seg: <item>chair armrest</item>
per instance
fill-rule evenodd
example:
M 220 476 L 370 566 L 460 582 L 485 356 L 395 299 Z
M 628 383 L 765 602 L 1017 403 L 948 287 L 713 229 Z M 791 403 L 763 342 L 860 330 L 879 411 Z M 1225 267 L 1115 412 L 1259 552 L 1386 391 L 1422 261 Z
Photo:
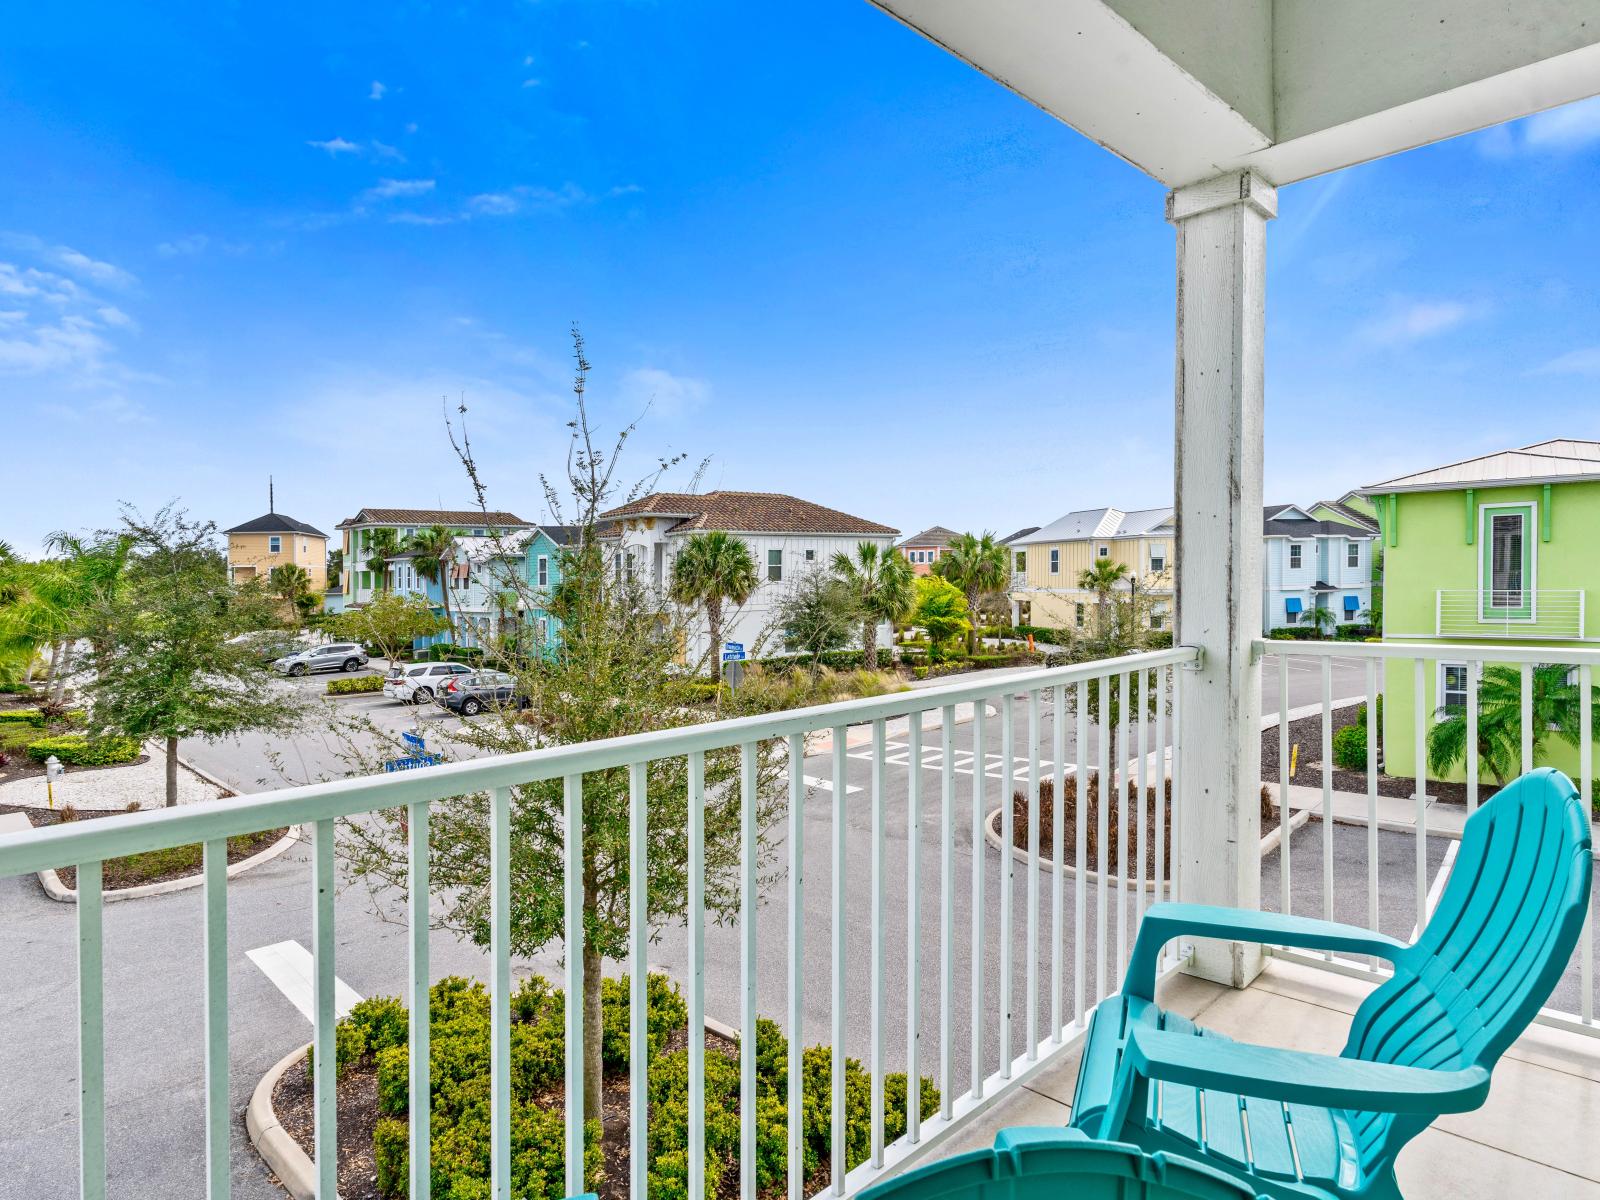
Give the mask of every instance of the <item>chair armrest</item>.
M 1155 972 L 1160 952 L 1167 942 L 1183 935 L 1377 955 L 1391 962 L 1398 962 L 1411 947 L 1386 935 L 1355 926 L 1271 912 L 1180 903 L 1162 902 L 1150 907 L 1142 919 L 1124 981 L 1123 992 L 1144 999 L 1153 999 Z
M 1457 1070 L 1434 1070 L 1273 1048 L 1140 1027 L 1133 1031 L 1123 1052 L 1122 1069 L 1148 1079 L 1267 1099 L 1370 1112 L 1432 1114 L 1472 1111 L 1481 1106 L 1489 1091 L 1490 1073 L 1479 1065 Z

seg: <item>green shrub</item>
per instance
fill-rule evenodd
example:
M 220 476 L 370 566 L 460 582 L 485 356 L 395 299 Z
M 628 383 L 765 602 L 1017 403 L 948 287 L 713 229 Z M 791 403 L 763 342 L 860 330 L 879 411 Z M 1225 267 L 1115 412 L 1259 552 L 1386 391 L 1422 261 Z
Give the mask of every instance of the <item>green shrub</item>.
M 44 715 L 38 709 L 14 709 L 0 711 L 0 724 L 25 724 L 36 727 L 42 727 L 45 723 Z
M 1267 637 L 1274 640 L 1286 640 L 1313 641 L 1324 640 L 1321 631 L 1315 627 L 1310 625 L 1289 626 L 1277 627 L 1268 632 Z
M 721 693 L 723 685 L 709 680 L 694 679 L 684 682 L 685 699 L 690 703 L 700 703 L 716 700 Z
M 366 1051 L 375 1055 L 387 1049 L 407 1044 L 409 1028 L 408 1012 L 397 998 L 375 997 L 363 1000 L 354 1005 L 345 1020 L 351 1025 L 361 1030 Z
M 417 653 L 419 658 L 425 658 L 430 661 L 438 662 L 447 661 L 457 648 L 450 643 L 436 643 Z
M 326 690 L 328 695 L 342 695 L 377 692 L 382 690 L 385 677 L 374 674 L 360 676 L 339 678 L 328 681 Z
M 30 694 L 33 690 L 31 686 L 23 682 L 13 682 L 9 683 L 0 684 L 0 694 L 8 694 L 25 695 Z
M 403 1044 L 385 1049 L 376 1055 L 378 1109 L 387 1116 L 405 1115 L 409 1107 L 409 1048 Z
M 53 755 L 66 765 L 96 766 L 126 763 L 137 759 L 141 752 L 140 743 L 135 739 L 117 736 L 110 736 L 94 739 L 79 734 L 66 734 L 32 741 L 27 746 L 28 755 L 38 761 L 44 761 Z
M 1342 768 L 1352 770 L 1363 770 L 1367 767 L 1368 752 L 1366 731 L 1363 712 L 1363 719 L 1357 723 L 1342 727 L 1335 732 L 1332 741 L 1333 756 L 1336 765 Z
M 373 1137 L 376 1165 L 376 1183 L 379 1193 L 388 1196 L 402 1196 L 406 1194 L 409 1180 L 409 1129 L 406 1121 L 385 1117 L 376 1122 Z
M 864 650 L 836 650 L 824 652 L 814 657 L 818 664 L 834 670 L 849 670 L 863 667 L 865 659 Z M 773 673 L 781 673 L 797 668 L 810 668 L 813 664 L 813 655 L 799 655 L 771 656 L 755 660 L 763 669 Z M 895 650 L 881 646 L 876 653 L 877 664 L 880 669 L 893 668 L 895 661 Z

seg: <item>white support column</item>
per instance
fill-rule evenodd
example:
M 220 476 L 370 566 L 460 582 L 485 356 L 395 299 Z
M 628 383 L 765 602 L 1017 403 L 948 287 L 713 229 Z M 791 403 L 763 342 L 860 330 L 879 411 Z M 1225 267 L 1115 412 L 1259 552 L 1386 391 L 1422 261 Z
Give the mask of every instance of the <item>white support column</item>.
M 1277 210 L 1275 190 L 1250 172 L 1234 172 L 1169 193 L 1166 214 L 1177 230 L 1176 481 L 1177 531 L 1177 642 L 1203 649 L 1198 670 L 1179 670 L 1179 743 L 1184 748 L 1180 870 L 1185 901 L 1254 908 L 1259 907 L 1260 674 L 1251 654 L 1251 640 L 1260 633 L 1262 513 L 1265 227 Z M 1237 987 L 1246 986 L 1261 970 L 1261 952 L 1255 945 L 1203 943 L 1196 946 L 1191 973 Z

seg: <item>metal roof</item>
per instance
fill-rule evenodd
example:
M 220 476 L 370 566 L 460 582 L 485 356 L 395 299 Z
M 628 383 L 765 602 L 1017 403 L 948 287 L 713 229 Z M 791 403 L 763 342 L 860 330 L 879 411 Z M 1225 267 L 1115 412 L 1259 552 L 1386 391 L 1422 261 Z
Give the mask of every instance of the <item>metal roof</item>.
M 1172 522 L 1174 508 L 1166 507 L 1127 511 L 1111 507 L 1073 511 L 1028 535 L 1008 539 L 1008 544 L 1025 545 L 1099 538 L 1133 537 L 1151 533 Z
M 1553 439 L 1517 449 L 1505 450 L 1369 485 L 1361 490 L 1368 495 L 1407 491 L 1452 490 L 1471 486 L 1506 485 L 1600 479 L 1600 441 L 1572 439 Z

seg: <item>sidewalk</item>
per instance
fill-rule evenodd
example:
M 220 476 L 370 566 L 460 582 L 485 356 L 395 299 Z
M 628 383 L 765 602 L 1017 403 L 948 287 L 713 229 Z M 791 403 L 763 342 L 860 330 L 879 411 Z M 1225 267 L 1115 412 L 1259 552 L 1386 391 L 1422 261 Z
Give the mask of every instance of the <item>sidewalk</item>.
M 1428 834 L 1459 839 L 1468 816 L 1465 806 L 1428 799 L 1424 805 L 1425 826 Z M 1415 798 L 1401 798 L 1379 795 L 1376 799 L 1376 812 L 1379 829 L 1410 833 L 1417 826 L 1417 804 Z M 1334 790 L 1331 794 L 1333 817 L 1339 823 L 1366 825 L 1372 810 L 1368 795 Z M 1290 784 L 1288 801 L 1292 812 L 1307 811 L 1320 816 L 1323 806 L 1323 791 L 1320 785 Z M 1264 782 L 1274 803 L 1278 803 L 1279 790 L 1277 782 Z

